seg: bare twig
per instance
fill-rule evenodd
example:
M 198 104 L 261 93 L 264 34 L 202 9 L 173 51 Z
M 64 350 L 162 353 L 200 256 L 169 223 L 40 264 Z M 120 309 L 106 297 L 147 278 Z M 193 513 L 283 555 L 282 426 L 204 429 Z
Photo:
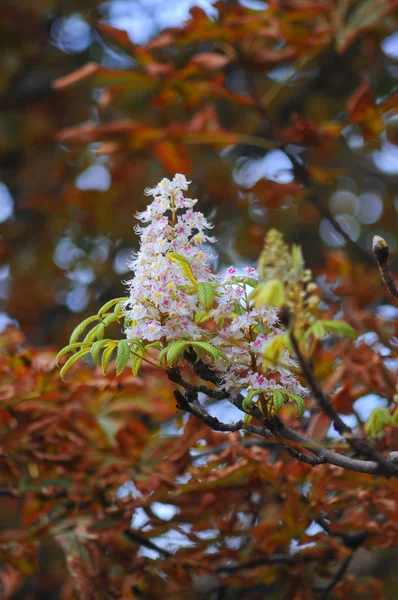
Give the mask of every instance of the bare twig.
M 342 561 L 333 578 L 331 581 L 322 592 L 318 600 L 327 600 L 330 594 L 346 573 L 350 563 L 353 557 L 355 552 L 354 552 Z
M 127 538 L 136 543 L 147 548 L 157 552 L 161 555 L 167 557 L 172 556 L 172 553 L 162 548 L 141 534 L 130 529 L 126 529 L 123 533 Z

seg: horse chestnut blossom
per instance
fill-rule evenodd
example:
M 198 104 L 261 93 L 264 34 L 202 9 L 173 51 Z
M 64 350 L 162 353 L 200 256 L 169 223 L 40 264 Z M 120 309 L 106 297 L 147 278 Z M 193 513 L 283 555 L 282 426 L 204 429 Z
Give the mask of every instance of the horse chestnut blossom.
M 169 369 L 184 361 L 184 349 L 193 349 L 201 359 L 213 369 L 222 385 L 232 397 L 242 390 L 280 391 L 301 396 L 305 391 L 292 372 L 295 362 L 285 348 L 278 364 L 263 366 L 264 349 L 275 338 L 285 333 L 278 327 L 277 309 L 268 306 L 255 307 L 249 297 L 259 281 L 257 271 L 251 267 L 244 268 L 242 275 L 233 266 L 217 277 L 209 267 L 215 255 L 208 249 L 216 240 L 208 233 L 213 227 L 201 212 L 193 210 L 197 200 L 184 196 L 189 184 L 184 175 L 178 174 L 171 180 L 164 178 L 159 184 L 145 192 L 154 199 L 137 217 L 141 224 L 135 227 L 140 240 L 139 251 L 128 264 L 135 276 L 128 282 L 129 297 L 123 306 L 126 321 L 125 336 L 132 345 L 138 340 L 145 348 L 160 350 L 157 360 Z

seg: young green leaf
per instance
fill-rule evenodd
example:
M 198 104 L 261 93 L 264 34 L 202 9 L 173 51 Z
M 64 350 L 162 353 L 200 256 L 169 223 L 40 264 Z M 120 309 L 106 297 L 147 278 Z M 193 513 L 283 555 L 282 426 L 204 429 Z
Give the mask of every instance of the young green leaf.
M 227 355 L 222 351 L 210 344 L 209 342 L 202 341 L 200 342 L 191 342 L 189 343 L 194 349 L 199 348 L 212 357 L 214 361 L 216 361 L 221 358 L 225 361 L 229 362 Z
M 173 368 L 180 358 L 183 353 L 189 342 L 185 341 L 178 341 L 171 344 L 168 349 L 167 356 L 167 363 L 169 367 Z
M 284 403 L 284 397 L 283 393 L 279 390 L 274 390 L 272 395 L 273 403 L 275 414 L 277 414 L 281 409 Z
M 85 348 L 74 354 L 70 357 L 63 367 L 60 372 L 60 376 L 63 381 L 66 373 L 70 368 L 73 364 L 74 364 L 80 359 L 90 352 L 90 348 Z
M 196 286 L 197 281 L 194 275 L 190 264 L 188 260 L 183 256 L 178 253 L 174 252 L 169 252 L 166 256 L 170 261 L 178 264 L 186 277 L 192 283 Z
M 344 322 L 340 321 L 322 321 L 322 324 L 327 333 L 331 333 L 352 339 L 356 339 L 357 335 L 354 329 L 348 324 Z
M 103 324 L 104 323 L 99 323 L 93 327 L 84 338 L 84 342 L 87 343 L 91 344 L 97 339 L 102 339 L 104 334 L 105 328 Z
M 391 415 L 387 407 L 381 407 L 373 410 L 365 424 L 365 430 L 368 436 L 375 439 L 382 436 L 387 425 L 389 425 L 391 421 Z
M 198 282 L 197 289 L 199 300 L 202 305 L 206 311 L 210 310 L 213 304 L 214 298 L 214 290 L 210 283 L 206 282 Z
M 112 323 L 117 321 L 118 320 L 118 316 L 113 313 L 111 313 L 104 317 L 102 322 L 104 326 L 105 327 L 109 326 Z
M 194 317 L 194 323 L 198 325 L 199 325 L 208 321 L 211 317 L 207 312 L 203 311 L 200 311 L 196 313 Z
M 109 301 L 102 306 L 98 312 L 98 317 L 101 318 L 103 314 L 107 313 L 114 305 L 120 304 L 127 301 L 130 298 L 126 297 L 122 297 L 120 298 L 116 298 Z
M 255 289 L 249 298 L 254 301 L 254 307 L 269 306 L 281 307 L 284 301 L 285 294 L 283 282 L 277 279 L 273 279 L 259 285 Z
M 158 358 L 158 361 L 160 365 L 162 365 L 166 358 L 168 350 L 169 350 L 170 346 L 168 345 L 160 351 Z
M 96 341 L 91 347 L 91 356 L 95 365 L 98 366 L 98 362 L 100 351 L 112 340 L 108 339 L 101 339 L 103 340 Z
M 56 357 L 56 363 L 58 367 L 59 360 L 66 354 L 70 352 L 74 352 L 78 348 L 82 348 L 86 344 L 83 342 L 75 342 L 77 343 L 70 344 L 60 350 Z
M 73 331 L 70 337 L 70 344 L 76 343 L 88 325 L 98 320 L 98 318 L 96 315 L 94 316 L 89 317 L 79 324 Z
M 126 338 L 118 341 L 117 349 L 116 364 L 116 376 L 120 375 L 127 363 L 130 357 L 130 346 Z
M 299 395 L 291 393 L 287 393 L 288 397 L 293 399 L 297 406 L 297 416 L 300 417 L 303 415 L 305 409 L 305 405 L 304 401 Z
M 106 375 L 107 370 L 111 357 L 112 354 L 117 344 L 117 342 L 113 341 L 112 344 L 107 347 L 104 351 L 102 357 L 102 371 L 103 375 Z
M 287 343 L 287 339 L 285 334 L 281 334 L 274 337 L 267 345 L 264 350 L 263 358 L 265 366 L 274 366 L 280 363 L 283 357 L 283 352 L 286 347 Z

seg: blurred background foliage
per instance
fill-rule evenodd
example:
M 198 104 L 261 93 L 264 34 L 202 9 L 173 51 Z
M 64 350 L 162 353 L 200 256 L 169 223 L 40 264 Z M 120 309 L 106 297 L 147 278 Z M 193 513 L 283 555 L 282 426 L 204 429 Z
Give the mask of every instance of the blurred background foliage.
M 256 263 L 267 228 L 277 227 L 289 242 L 301 243 L 306 262 L 315 272 L 323 294 L 322 309 L 349 321 L 361 334 L 358 343 L 329 341 L 316 352 L 316 373 L 340 414 L 359 429 L 373 407 L 391 405 L 396 386 L 397 348 L 396 308 L 391 306 L 370 253 L 372 235 L 383 235 L 394 253 L 397 245 L 398 113 L 398 38 L 395 0 L 246 0 L 226 2 L 149 0 L 2 0 L 0 19 L 0 328 L 15 322 L 21 329 L 8 329 L 2 339 L 0 429 L 7 453 L 2 456 L 0 552 L 3 593 L 8 598 L 165 598 L 165 572 L 170 596 L 208 598 L 309 598 L 332 580 L 335 566 L 367 539 L 367 545 L 344 581 L 336 581 L 336 597 L 396 598 L 396 556 L 388 552 L 396 542 L 396 483 L 327 467 L 313 469 L 239 434 L 226 437 L 177 414 L 171 388 L 148 370 L 140 381 L 130 375 L 102 377 L 88 367 L 78 366 L 65 384 L 54 369 L 54 350 L 65 344 L 74 326 L 111 298 L 125 294 L 122 280 L 130 277 L 125 262 L 137 247 L 133 214 L 145 206 L 144 188 L 175 172 L 183 172 L 193 181 L 190 191 L 216 226 L 218 267 Z M 301 427 L 315 439 L 338 444 L 326 419 L 310 401 Z M 271 552 L 284 553 L 281 564 L 269 562 L 266 570 L 222 571 L 227 561 L 266 560 Z M 390 428 L 378 443 L 379 451 L 397 450 L 396 428 Z M 283 418 L 295 428 L 298 420 L 288 410 Z M 228 407 L 217 405 L 218 414 L 228 415 Z M 329 534 L 324 516 L 335 529 Z
M 368 252 L 373 233 L 385 236 L 393 251 L 396 246 L 398 155 L 397 76 L 398 40 L 393 1 L 297 1 L 201 3 L 191 11 L 192 2 L 181 0 L 173 6 L 162 0 L 62 1 L 15 2 L 4 0 L 1 13 L 0 110 L 0 289 L 3 323 L 14 318 L 35 344 L 63 344 L 73 325 L 107 299 L 124 292 L 120 280 L 128 276 L 126 260 L 136 245 L 133 214 L 145 205 L 144 188 L 170 173 L 183 172 L 193 180 L 193 195 L 201 198 L 201 207 L 216 223 L 219 240 L 218 248 L 220 264 L 256 261 L 266 228 L 274 226 L 282 230 L 289 240 L 302 244 L 310 267 L 323 266 L 328 249 L 343 247 L 348 254 L 362 260 L 363 256 L 337 233 L 327 218 L 329 212 L 363 251 Z

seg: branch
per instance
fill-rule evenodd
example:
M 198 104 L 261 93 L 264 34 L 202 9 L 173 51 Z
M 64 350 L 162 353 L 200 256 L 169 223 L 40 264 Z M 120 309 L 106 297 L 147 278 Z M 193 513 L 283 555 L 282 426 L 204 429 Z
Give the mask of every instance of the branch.
M 318 405 L 332 421 L 337 432 L 350 444 L 352 448 L 376 462 L 380 468 L 380 472 L 386 476 L 398 475 L 398 467 L 393 464 L 393 461 L 387 459 L 363 440 L 356 439 L 352 437 L 353 433 L 352 429 L 343 421 L 338 413 L 324 393 L 302 353 L 294 333 L 290 330 L 289 337 L 301 368 L 313 395 Z M 325 452 L 331 452 L 326 449 Z
M 305 556 L 295 555 L 291 556 L 287 555 L 274 555 L 272 556 L 264 557 L 233 565 L 221 565 L 216 567 L 216 572 L 229 574 L 246 569 L 253 569 L 262 566 L 279 564 L 292 565 L 309 562 L 318 561 L 320 557 Z M 329 558 L 333 558 L 331 555 Z
M 395 457 L 395 453 L 391 453 L 389 459 L 385 458 L 363 442 L 369 453 L 376 454 L 379 459 L 367 461 L 350 458 L 323 447 L 312 440 L 294 431 L 282 423 L 280 418 L 266 419 L 258 408 L 254 407 L 248 414 L 254 417 L 262 423 L 263 427 L 256 426 L 251 424 L 245 424 L 243 419 L 231 424 L 223 423 L 209 414 L 198 400 L 198 393 L 216 392 L 205 386 L 196 386 L 185 381 L 182 377 L 178 369 L 171 369 L 167 371 L 170 380 L 185 388 L 185 393 L 181 394 L 179 390 L 174 390 L 174 395 L 177 401 L 177 408 L 190 413 L 216 431 L 231 432 L 242 430 L 253 433 L 267 439 L 274 439 L 281 449 L 301 462 L 315 466 L 322 464 L 331 464 L 348 470 L 370 474 L 380 474 L 388 477 L 398 473 Z M 223 399 L 229 400 L 243 412 L 242 403 L 244 399 L 241 394 L 232 399 L 225 389 L 222 393 Z M 310 452 L 313 456 L 304 453 L 299 450 L 281 442 L 279 438 L 285 438 L 306 451 Z M 324 395 L 308 366 L 305 365 L 322 395 Z M 327 399 L 323 396 L 329 406 L 334 410 Z M 213 380 L 218 376 L 214 375 Z M 342 422 L 345 428 L 348 427 Z
M 165 557 L 169 557 L 172 556 L 172 553 L 160 547 L 150 540 L 144 536 L 137 532 L 135 532 L 129 529 L 127 529 L 122 533 L 132 541 L 140 545 L 157 552 Z
M 379 236 L 374 236 L 373 239 L 372 249 L 379 268 L 382 279 L 386 287 L 391 294 L 395 299 L 398 299 L 398 290 L 393 279 L 390 271 L 388 265 L 389 252 L 389 248 L 387 244 L 384 239 Z
M 330 594 L 346 573 L 350 563 L 354 555 L 355 551 L 347 557 L 342 561 L 333 578 L 329 584 L 322 592 L 318 600 L 327 600 Z

